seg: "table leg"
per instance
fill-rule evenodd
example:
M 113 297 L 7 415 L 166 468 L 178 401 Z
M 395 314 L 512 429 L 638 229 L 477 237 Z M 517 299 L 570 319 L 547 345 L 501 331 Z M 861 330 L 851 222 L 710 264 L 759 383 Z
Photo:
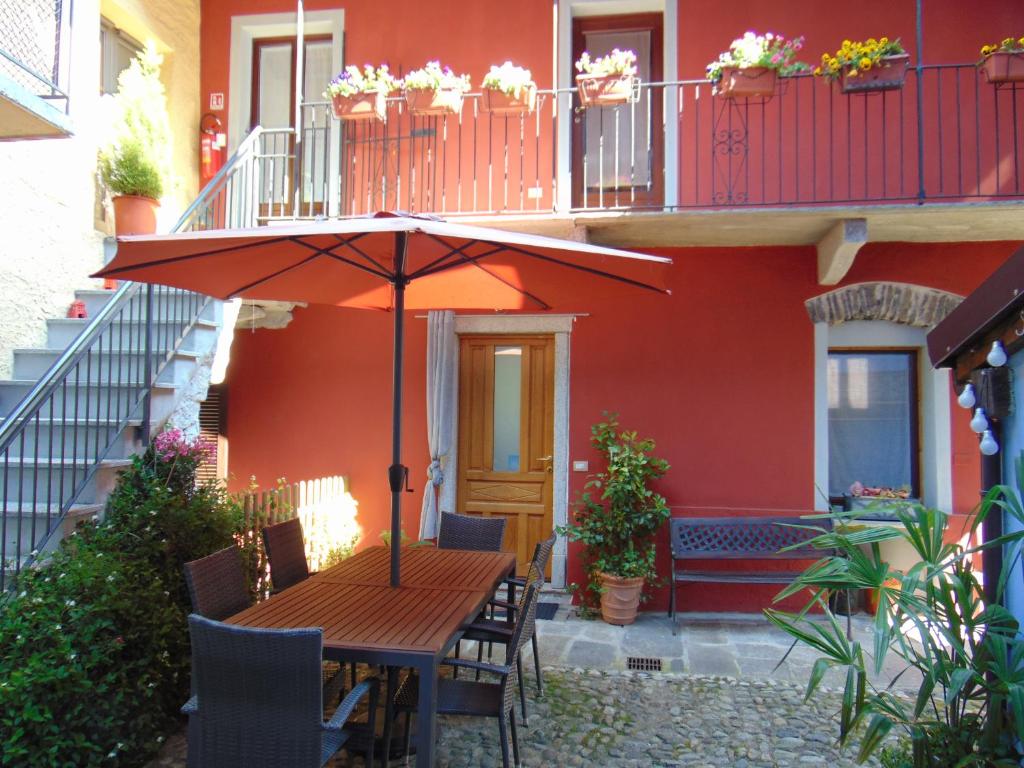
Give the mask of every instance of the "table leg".
M 399 668 L 392 666 L 388 666 L 386 676 L 386 688 L 384 710 L 384 723 L 382 733 L 382 766 L 388 766 L 391 756 L 392 734 L 394 716 L 394 701 L 397 690 L 397 680 Z
M 437 696 L 438 665 L 437 659 L 419 667 L 419 691 L 417 715 L 417 747 L 416 764 L 417 768 L 433 768 L 434 762 L 436 735 Z

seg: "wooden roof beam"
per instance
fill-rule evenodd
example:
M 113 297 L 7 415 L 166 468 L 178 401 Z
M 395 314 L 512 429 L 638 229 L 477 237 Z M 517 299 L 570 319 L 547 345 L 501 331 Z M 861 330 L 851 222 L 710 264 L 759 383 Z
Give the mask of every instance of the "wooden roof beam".
M 822 285 L 837 285 L 849 271 L 859 250 L 868 241 L 867 220 L 863 218 L 850 218 L 837 221 L 819 241 L 816 246 L 818 263 L 818 282 Z

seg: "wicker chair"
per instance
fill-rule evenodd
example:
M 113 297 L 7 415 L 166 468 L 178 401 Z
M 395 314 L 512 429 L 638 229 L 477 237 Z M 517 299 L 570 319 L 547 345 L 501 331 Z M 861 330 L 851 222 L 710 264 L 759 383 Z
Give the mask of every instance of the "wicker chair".
M 456 669 L 463 668 L 481 671 L 497 676 L 497 682 L 442 678 L 438 679 L 437 698 L 437 713 L 446 715 L 493 717 L 498 719 L 502 753 L 502 768 L 509 768 L 509 750 L 508 729 L 511 728 L 512 746 L 515 765 L 520 766 L 520 760 L 514 703 L 520 672 L 516 661 L 526 640 L 533 633 L 540 584 L 534 581 L 525 588 L 521 604 L 523 609 L 518 612 L 512 634 L 508 640 L 504 665 L 454 658 L 445 659 L 443 663 Z M 411 715 L 417 708 L 419 691 L 418 676 L 408 675 L 394 698 L 395 712 L 405 715 L 405 734 L 407 756 L 411 730 Z
M 515 612 L 519 608 L 517 604 L 499 600 L 491 600 L 491 606 L 506 609 L 507 621 L 500 621 L 481 615 L 466 630 L 462 639 L 478 641 L 478 660 L 482 660 L 483 642 L 488 642 L 488 658 L 490 659 L 490 643 L 505 643 L 511 634 Z M 534 554 L 526 576 L 522 577 L 509 577 L 505 581 L 515 589 L 523 589 L 534 580 L 538 580 L 542 587 L 546 570 L 556 538 L 553 533 L 549 538 L 536 544 Z M 532 648 L 537 686 L 539 695 L 543 695 L 543 684 L 537 637 L 535 630 L 530 637 Z M 524 725 L 528 724 L 522 678 L 520 678 L 520 692 Z
M 189 736 L 199 741 L 189 745 L 189 765 L 249 768 L 320 768 L 345 745 L 352 733 L 344 724 L 360 701 L 368 696 L 368 732 L 373 733 L 379 684 L 376 678 L 366 679 L 347 695 L 329 721 L 324 723 L 320 687 L 322 636 L 321 629 L 257 629 L 223 624 L 194 614 L 189 616 L 195 695 L 181 710 L 190 720 Z M 374 738 L 367 738 L 367 766 L 373 763 Z
M 301 522 L 297 517 L 292 519 L 263 528 L 261 532 L 275 593 L 281 591 L 306 579 L 310 575 L 306 559 Z
M 442 549 L 456 549 L 482 551 L 501 551 L 506 522 L 505 517 L 482 517 L 443 512 L 441 516 L 440 528 L 437 539 L 437 548 Z
M 249 607 L 252 600 L 246 581 L 240 553 L 237 547 L 232 545 L 205 557 L 186 563 L 184 567 L 185 577 L 194 614 L 220 622 Z

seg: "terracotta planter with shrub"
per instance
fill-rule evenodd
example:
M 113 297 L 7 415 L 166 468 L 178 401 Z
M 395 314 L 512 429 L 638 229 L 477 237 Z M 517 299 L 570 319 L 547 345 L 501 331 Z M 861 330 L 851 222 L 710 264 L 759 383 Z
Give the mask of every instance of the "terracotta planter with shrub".
M 996 84 L 1001 83 L 1024 82 L 1024 53 L 1014 53 L 1002 51 L 990 54 L 978 68 L 986 75 L 988 82 Z
M 845 70 L 842 76 L 842 93 L 870 92 L 897 89 L 902 87 L 909 62 L 909 54 L 898 54 L 882 57 L 879 62 L 869 70 L 860 72 L 852 78 Z
M 581 74 L 576 76 L 576 83 L 582 107 L 613 106 L 630 102 L 633 96 L 635 76 L 629 75 L 622 75 L 618 74 L 608 75 Z
M 371 92 L 367 93 L 359 93 L 346 96 L 338 95 L 332 96 L 332 107 L 335 118 L 346 121 L 366 121 L 371 120 L 384 121 L 386 112 L 386 98 L 384 92 Z
M 463 91 L 457 88 L 442 88 L 438 89 L 408 89 L 404 91 L 404 96 L 411 114 L 419 116 L 435 116 L 459 114 L 462 108 L 463 100 Z
M 734 98 L 769 97 L 775 94 L 778 74 L 776 69 L 762 66 L 742 68 L 725 66 L 722 70 L 722 76 L 716 87 L 717 93 L 725 97 Z
M 600 601 L 602 618 L 606 623 L 617 625 L 626 625 L 631 624 L 636 620 L 642 590 L 644 582 L 644 578 L 623 578 L 604 573 L 600 573 L 600 579 L 603 590 Z
M 160 202 L 152 198 L 135 195 L 114 196 L 112 200 L 115 220 L 115 231 L 117 235 L 136 235 L 155 234 L 157 227 L 157 210 Z
M 521 89 L 518 97 L 495 88 L 483 88 L 480 108 L 484 112 L 500 116 L 520 116 L 532 114 L 536 106 L 537 91 L 535 85 Z

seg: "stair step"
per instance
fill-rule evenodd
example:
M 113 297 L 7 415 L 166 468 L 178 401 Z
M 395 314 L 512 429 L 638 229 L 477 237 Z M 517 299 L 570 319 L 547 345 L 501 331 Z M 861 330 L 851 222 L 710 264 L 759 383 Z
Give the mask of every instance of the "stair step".
M 114 290 L 94 289 L 75 290 L 75 299 L 84 302 L 88 318 L 92 318 L 102 310 L 115 294 Z M 172 289 L 156 286 L 155 295 L 155 304 L 158 309 L 173 307 L 179 311 L 183 309 L 191 309 L 191 300 L 182 295 L 177 289 Z M 206 319 L 215 319 L 211 307 L 207 306 L 202 313 Z
M 51 318 L 46 320 L 47 328 L 47 348 L 64 351 L 74 341 L 90 322 L 89 318 Z M 145 323 L 141 321 L 130 322 L 126 318 L 123 324 L 116 323 L 105 338 L 105 345 L 112 349 L 140 349 L 144 343 Z M 209 348 L 216 340 L 219 330 L 219 323 L 214 320 L 200 318 L 189 332 L 181 345 L 182 350 L 196 350 Z M 180 324 L 176 322 L 153 322 L 153 332 L 158 344 L 165 340 L 171 340 L 177 337 Z
M 79 364 L 78 375 L 81 381 L 102 382 L 108 380 L 119 381 L 139 380 L 144 370 L 145 354 L 138 350 L 105 350 L 93 352 Z M 14 349 L 13 379 L 40 379 L 63 354 L 63 350 L 35 348 Z M 165 383 L 185 383 L 201 358 L 200 354 L 195 352 L 179 351 L 172 356 L 162 371 L 158 381 Z M 157 365 L 164 356 L 153 354 L 153 366 Z
M 110 418 L 117 415 L 119 404 L 122 412 L 129 405 L 129 398 L 138 392 L 138 386 L 113 383 L 83 383 L 77 387 L 69 385 L 66 390 L 59 388 L 52 397 L 54 416 L 92 420 L 94 418 Z M 181 386 L 173 383 L 157 383 L 152 387 L 151 408 L 151 419 L 153 423 L 162 423 L 171 413 Z M 12 380 L 0 380 L 0 413 L 7 414 L 37 385 L 35 380 L 16 379 Z M 141 405 L 130 415 L 136 418 L 141 417 Z M 50 405 L 44 405 L 43 415 L 51 414 Z

